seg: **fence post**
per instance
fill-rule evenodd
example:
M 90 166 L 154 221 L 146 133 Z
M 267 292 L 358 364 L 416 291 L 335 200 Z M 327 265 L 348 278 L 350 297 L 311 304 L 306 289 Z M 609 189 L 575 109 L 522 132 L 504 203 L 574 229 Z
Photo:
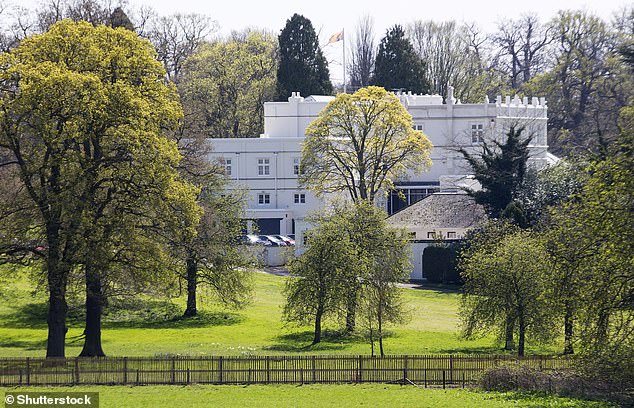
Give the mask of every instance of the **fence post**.
M 270 373 L 271 375 L 270 368 L 270 360 L 269 356 L 267 356 L 265 357 L 266 365 L 266 383 L 269 384 L 270 382 Z
M 75 372 L 74 381 L 75 385 L 79 384 L 80 379 L 79 370 L 79 358 L 77 357 L 75 357 L 75 362 L 74 360 L 75 368 Z
M 171 366 L 171 384 L 175 384 L 176 383 L 175 368 L 175 359 L 176 358 L 172 357 Z
M 219 381 L 221 385 L 223 382 L 223 358 L 221 355 L 219 358 Z
M 28 356 L 26 359 L 26 384 L 29 385 L 30 385 L 30 379 L 31 375 L 30 368 L 30 359 Z
M 190 385 L 191 380 L 190 367 L 187 367 L 187 385 Z
M 21 369 L 19 369 L 19 385 L 22 386 L 23 378 L 23 370 Z
M 136 383 L 137 387 L 139 385 L 140 377 L 140 369 L 137 369 L 136 372 Z
M 407 382 L 408 378 L 408 357 L 406 356 L 404 356 L 404 360 L 403 377 L 403 384 L 405 384 Z
M 449 383 L 452 384 L 453 384 L 453 355 L 450 355 L 449 358 Z
M 313 355 L 312 358 L 312 382 L 315 383 L 316 381 L 316 356 Z
M 127 383 L 127 357 L 124 357 L 123 360 L 123 384 L 126 385 Z
M 362 376 L 363 364 L 362 366 L 363 359 L 362 355 L 359 355 L 358 358 L 358 364 L 359 376 L 358 374 L 359 383 L 363 383 L 363 374 Z
M 444 369 L 442 372 L 442 386 L 444 390 L 446 387 L 446 372 Z

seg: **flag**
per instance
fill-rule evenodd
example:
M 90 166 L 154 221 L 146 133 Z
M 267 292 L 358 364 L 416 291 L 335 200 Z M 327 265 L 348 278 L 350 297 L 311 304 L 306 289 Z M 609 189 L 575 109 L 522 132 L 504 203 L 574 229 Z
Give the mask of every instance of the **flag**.
M 340 32 L 333 34 L 329 39 L 328 44 L 334 43 L 339 41 L 343 40 L 343 31 L 340 31 Z

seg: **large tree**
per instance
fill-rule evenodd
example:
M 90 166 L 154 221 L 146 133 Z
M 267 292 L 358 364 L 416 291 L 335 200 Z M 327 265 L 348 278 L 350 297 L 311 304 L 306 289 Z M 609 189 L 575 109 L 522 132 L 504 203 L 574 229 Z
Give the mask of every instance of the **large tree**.
M 456 97 L 465 102 L 481 103 L 486 91 L 491 89 L 483 89 L 480 78 L 484 74 L 483 63 L 481 57 L 472 45 L 473 34 L 472 27 L 452 21 L 438 23 L 431 21 L 416 21 L 408 26 L 408 35 L 419 57 L 425 62 L 424 73 L 426 82 L 430 84 L 431 93 L 442 95 L 447 95 L 447 86 L 454 86 L 456 93 Z
M 66 291 L 71 273 L 78 268 L 86 268 L 87 311 L 95 320 L 92 325 L 87 318 L 86 330 L 98 337 L 100 308 L 89 305 L 89 296 L 95 291 L 91 279 L 112 268 L 109 260 L 113 243 L 127 245 L 120 222 L 130 225 L 147 225 L 154 233 L 143 236 L 152 242 L 162 226 L 179 226 L 182 231 L 192 231 L 197 222 L 197 206 L 194 200 L 196 188 L 180 180 L 175 170 L 180 158 L 176 144 L 162 136 L 163 130 L 173 126 L 182 114 L 175 89 L 164 84 L 164 71 L 150 45 L 128 30 L 117 30 L 104 26 L 94 27 L 86 22 L 76 23 L 66 20 L 55 25 L 45 34 L 26 39 L 14 50 L 1 56 L 0 148 L 5 161 L 1 165 L 14 168 L 19 181 L 18 186 L 26 204 L 13 214 L 14 218 L 33 217 L 16 238 L 29 242 L 28 237 L 41 236 L 39 252 L 43 253 L 49 297 L 47 357 L 64 357 L 67 306 Z M 182 217 L 172 218 L 173 210 Z M 12 250 L 10 241 L 3 249 Z
M 368 87 L 359 90 L 353 94 L 340 94 L 321 111 L 318 118 L 312 122 L 306 131 L 307 136 L 302 150 L 300 183 L 315 191 L 320 195 L 333 192 L 346 192 L 353 201 L 374 200 L 381 191 L 391 190 L 395 179 L 405 175 L 407 171 L 421 171 L 430 164 L 429 155 L 432 143 L 420 132 L 412 129 L 412 118 L 396 96 L 379 87 Z
M 374 66 L 374 74 L 371 80 L 372 85 L 380 86 L 390 90 L 397 90 L 410 91 L 416 93 L 428 93 L 430 90 L 430 86 L 425 77 L 425 69 L 423 60 L 417 55 L 411 43 L 407 38 L 403 29 L 400 25 L 397 25 L 387 30 L 385 37 L 381 38 Z
M 504 348 L 508 348 L 509 333 L 518 333 L 518 356 L 524 356 L 527 335 L 532 334 L 536 340 L 552 338 L 553 326 L 547 294 L 549 263 L 547 253 L 539 239 L 527 231 L 518 231 L 513 233 L 502 235 L 498 242 L 483 240 L 477 242 L 462 254 L 460 265 L 464 282 L 464 294 L 461 304 L 461 312 L 464 334 L 468 337 L 493 329 L 499 331 L 500 337 L 507 340 Z
M 576 153 L 587 154 L 589 150 L 594 153 L 602 154 L 611 139 L 618 135 L 617 122 L 619 109 L 628 104 L 634 86 L 631 73 L 618 54 L 619 47 L 622 43 L 621 37 L 599 18 L 586 12 L 576 11 L 561 11 L 551 24 L 551 29 L 556 40 L 551 44 L 548 58 L 552 61 L 552 68 L 534 77 L 522 86 L 526 93 L 546 95 L 549 106 L 548 124 L 550 148 L 556 153 Z
M 307 242 L 306 251 L 300 256 L 292 261 L 289 266 L 290 276 L 286 282 L 284 292 L 286 299 L 283 311 L 283 317 L 284 321 L 314 325 L 313 345 L 319 343 L 322 337 L 322 325 L 327 318 L 336 318 L 345 314 L 346 295 L 350 281 L 356 267 L 362 266 L 358 261 L 353 243 L 347 234 L 342 234 L 342 229 L 346 221 L 340 217 L 323 217 L 317 220 L 316 227 L 307 232 Z
M 244 40 L 234 40 L 220 41 L 203 45 L 200 50 L 186 61 L 179 86 L 185 113 L 185 125 L 191 138 L 191 133 L 199 133 L 207 137 L 257 137 L 264 131 L 264 103 L 273 99 L 275 91 L 275 75 L 277 67 L 276 54 L 276 40 L 262 33 L 253 31 L 247 34 Z
M 634 291 L 634 188 L 634 108 L 628 107 L 622 111 L 620 122 L 621 134 L 607 153 L 607 157 L 591 165 L 589 178 L 580 194 L 560 208 L 553 216 L 553 227 L 549 233 L 551 253 L 555 261 L 554 278 L 560 294 L 558 299 L 565 308 L 565 312 L 570 315 L 571 327 L 577 330 L 573 338 L 579 340 L 579 352 L 591 362 L 594 368 L 606 369 L 601 375 L 634 381 L 634 365 L 630 357 L 634 351 L 634 323 L 632 318 Z
M 549 44 L 554 41 L 553 26 L 543 26 L 536 15 L 526 14 L 515 20 L 505 20 L 498 25 L 498 30 L 492 37 L 493 43 L 498 47 L 499 53 L 498 63 L 509 79 L 510 87 L 514 90 L 520 89 L 521 85 L 527 82 L 537 74 L 543 73 L 547 66 L 547 52 Z
M 369 86 L 374 67 L 376 51 L 373 19 L 370 15 L 365 15 L 358 20 L 355 32 L 355 37 L 350 48 L 350 62 L 347 68 L 350 76 L 350 85 L 353 90 Z
M 328 64 L 319 46 L 319 39 L 310 20 L 300 14 L 294 14 L 286 23 L 278 38 L 279 46 L 279 67 L 277 73 L 277 100 L 284 101 L 294 92 L 299 92 L 303 95 L 329 95 L 334 91 L 329 77 Z

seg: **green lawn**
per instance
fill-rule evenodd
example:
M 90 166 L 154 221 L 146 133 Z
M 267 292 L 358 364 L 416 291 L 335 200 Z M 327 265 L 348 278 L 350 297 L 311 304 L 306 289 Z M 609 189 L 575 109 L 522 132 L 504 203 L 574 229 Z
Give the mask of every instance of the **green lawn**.
M 225 311 L 211 304 L 203 290 L 200 296 L 201 314 L 199 318 L 186 320 L 179 318 L 184 309 L 184 298 L 173 299 L 115 300 L 104 318 L 103 343 L 106 354 L 113 356 L 198 355 L 281 354 L 293 353 L 316 354 L 369 354 L 370 346 L 360 337 L 339 337 L 335 330 L 327 331 L 325 340 L 317 346 L 309 347 L 313 335 L 308 327 L 285 327 L 280 319 L 283 300 L 281 292 L 285 278 L 254 272 L 255 297 L 251 305 L 241 311 Z M 410 310 L 411 320 L 405 325 L 390 328 L 389 337 L 385 339 L 386 353 L 391 354 L 466 353 L 499 353 L 492 337 L 468 341 L 458 337 L 458 296 L 454 291 L 405 289 L 406 302 Z M 44 291 L 34 294 L 31 280 L 23 274 L 9 285 L 5 284 L 0 291 L 0 356 L 43 356 L 45 352 L 46 330 L 46 297 Z M 67 355 L 72 356 L 79 354 L 82 343 L 83 324 L 81 315 L 82 301 L 79 295 L 71 307 L 67 340 Z M 533 348 L 528 352 L 539 353 L 553 352 L 557 349 Z
M 477 392 L 466 389 L 427 389 L 410 386 L 368 385 L 305 385 L 301 386 L 287 385 L 245 386 L 189 386 L 185 387 L 169 386 L 123 387 L 118 386 L 104 387 L 69 387 L 5 389 L 11 392 L 25 391 L 40 392 L 44 391 L 57 392 L 99 392 L 100 408 L 108 408 L 203 407 L 457 407 L 461 408 L 529 407 L 612 407 L 609 404 L 546 396 L 517 393 L 493 393 Z

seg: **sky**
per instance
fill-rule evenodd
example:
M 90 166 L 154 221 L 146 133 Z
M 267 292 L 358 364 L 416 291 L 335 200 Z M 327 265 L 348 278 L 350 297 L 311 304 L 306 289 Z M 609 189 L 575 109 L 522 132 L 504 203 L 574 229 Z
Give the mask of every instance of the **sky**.
M 359 18 L 366 14 L 373 16 L 377 43 L 385 33 L 386 29 L 398 23 L 404 25 L 416 20 L 430 20 L 440 21 L 453 20 L 477 23 L 485 32 L 494 32 L 500 20 L 517 18 L 524 13 L 536 13 L 544 22 L 555 16 L 559 9 L 583 9 L 610 21 L 614 12 L 621 8 L 634 5 L 632 0 L 465 0 L 380 0 L 353 1 L 339 0 L 230 1 L 188 0 L 127 0 L 129 7 L 134 8 L 143 5 L 151 5 L 161 16 L 176 13 L 195 13 L 207 15 L 217 22 L 220 28 L 216 35 L 226 35 L 232 31 L 252 27 L 264 28 L 278 34 L 288 20 L 294 13 L 299 13 L 310 19 L 319 35 L 326 56 L 330 63 L 331 76 L 334 82 L 341 82 L 342 42 L 326 46 L 329 36 L 344 29 L 348 34 L 346 38 L 350 39 Z M 40 0 L 8 0 L 32 9 L 38 4 Z

